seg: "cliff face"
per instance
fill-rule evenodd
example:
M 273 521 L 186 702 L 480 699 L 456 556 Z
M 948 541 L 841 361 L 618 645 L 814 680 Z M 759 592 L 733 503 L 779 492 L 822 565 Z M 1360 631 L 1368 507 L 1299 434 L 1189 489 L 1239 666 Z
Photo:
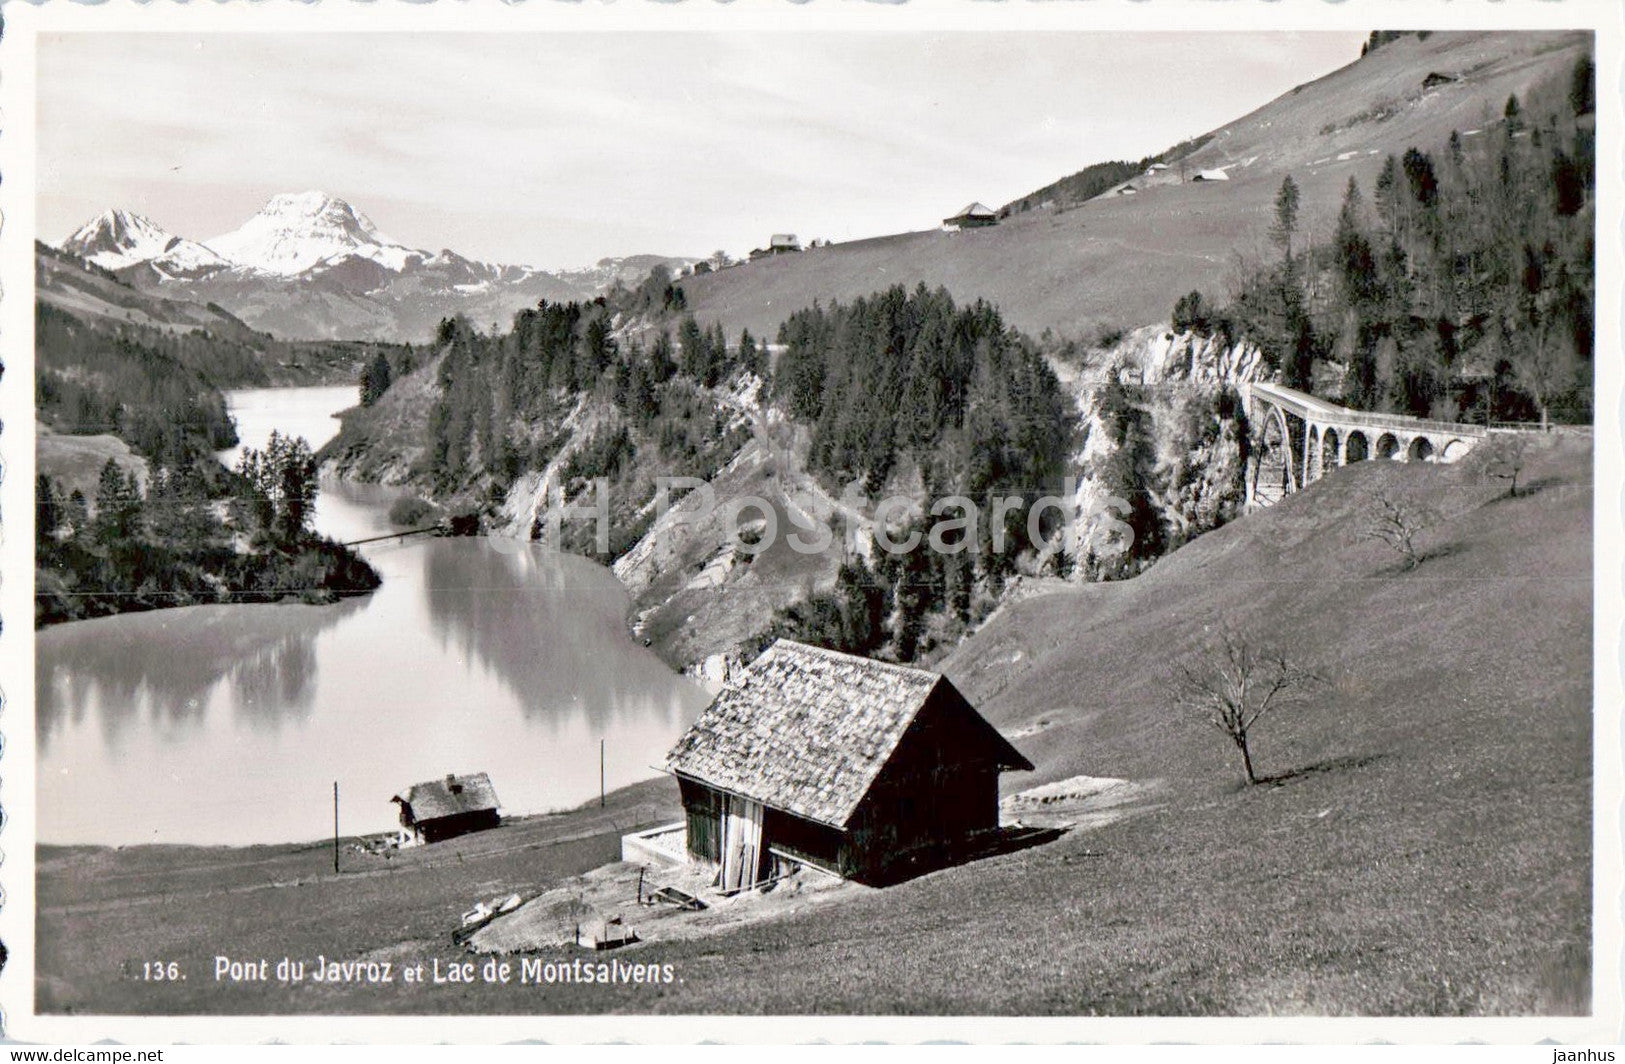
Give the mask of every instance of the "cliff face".
M 1261 349 L 1246 340 L 1231 345 L 1220 335 L 1202 336 L 1190 331 L 1175 333 L 1160 325 L 1137 331 L 1136 336 L 1150 335 L 1140 344 L 1143 355 L 1141 366 L 1142 383 L 1155 384 L 1185 381 L 1205 390 L 1216 390 L 1223 386 L 1262 379 L 1266 372 Z
M 1070 376 L 1084 432 L 1074 463 L 1079 475 L 1071 500 L 1073 523 L 1066 547 L 1076 560 L 1123 558 L 1128 573 L 1185 541 L 1240 514 L 1247 448 L 1245 419 L 1234 400 L 1235 386 L 1266 378 L 1270 371 L 1257 345 L 1173 330 L 1159 323 L 1133 331 Z M 1091 579 L 1099 572 L 1080 565 L 1070 574 L 1073 580 Z
M 1154 386 L 1185 382 L 1203 390 L 1216 391 L 1225 386 L 1265 379 L 1269 372 L 1258 345 L 1244 340 L 1231 344 L 1221 334 L 1201 335 L 1191 331 L 1175 332 L 1164 322 L 1132 330 L 1106 352 L 1104 363 L 1125 383 Z

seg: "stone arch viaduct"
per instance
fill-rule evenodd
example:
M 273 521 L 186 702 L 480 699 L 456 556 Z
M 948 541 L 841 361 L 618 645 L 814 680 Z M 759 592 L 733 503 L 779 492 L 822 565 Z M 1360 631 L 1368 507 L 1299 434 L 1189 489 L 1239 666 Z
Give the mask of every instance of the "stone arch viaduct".
M 1277 383 L 1257 382 L 1241 386 L 1248 417 L 1254 428 L 1254 454 L 1245 479 L 1247 508 L 1267 506 L 1321 478 L 1328 471 L 1355 461 L 1377 459 L 1450 463 L 1460 459 L 1491 431 L 1483 426 L 1357 411 L 1338 406 Z

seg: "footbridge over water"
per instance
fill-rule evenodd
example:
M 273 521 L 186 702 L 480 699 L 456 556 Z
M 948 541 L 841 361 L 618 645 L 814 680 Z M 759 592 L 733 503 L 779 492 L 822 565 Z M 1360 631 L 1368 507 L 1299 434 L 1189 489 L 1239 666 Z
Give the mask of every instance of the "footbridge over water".
M 1283 385 L 1257 381 L 1241 387 L 1248 417 L 1254 428 L 1254 453 L 1246 479 L 1246 506 L 1267 506 L 1315 481 L 1331 470 L 1351 462 L 1373 459 L 1454 463 L 1492 431 L 1484 426 L 1358 411 L 1332 404 Z

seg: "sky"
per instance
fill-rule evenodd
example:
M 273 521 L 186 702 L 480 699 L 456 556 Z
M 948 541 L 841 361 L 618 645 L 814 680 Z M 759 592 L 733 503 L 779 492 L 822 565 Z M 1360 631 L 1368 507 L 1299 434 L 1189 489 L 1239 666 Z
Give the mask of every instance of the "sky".
M 1097 161 L 1140 158 L 1233 120 L 1288 90 L 1356 59 L 1364 33 L 870 33 L 334 34 L 57 34 L 40 37 L 38 87 L 38 235 L 54 244 L 108 206 L 134 210 L 180 236 L 203 241 L 236 228 L 274 194 L 319 189 L 347 200 L 401 244 L 556 269 L 629 254 L 742 255 L 777 231 L 837 241 L 931 227 L 972 200 L 996 207 Z

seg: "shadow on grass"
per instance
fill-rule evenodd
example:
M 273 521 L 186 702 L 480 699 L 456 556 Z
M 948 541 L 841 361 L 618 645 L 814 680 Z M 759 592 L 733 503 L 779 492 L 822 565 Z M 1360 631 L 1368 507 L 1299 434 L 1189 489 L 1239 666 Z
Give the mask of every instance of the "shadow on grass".
M 1486 507 L 1501 505 L 1555 490 L 1574 489 L 1578 487 L 1571 479 L 1561 476 L 1548 476 L 1520 482 L 1515 495 L 1505 489 L 1482 504 Z
M 1380 577 L 1403 577 L 1418 571 L 1428 562 L 1465 552 L 1466 547 L 1459 543 L 1447 543 L 1419 551 L 1413 561 L 1401 558 L 1390 564 L 1381 566 L 1375 570 L 1374 575 Z
M 949 849 L 913 854 L 881 872 L 861 879 L 864 884 L 877 887 L 893 886 L 936 871 L 1049 843 L 1064 835 L 1067 829 L 1051 827 L 1002 827 L 978 836 L 969 842 Z
M 1418 567 L 1427 562 L 1448 557 L 1462 553 L 1466 550 L 1465 544 L 1457 543 L 1445 543 L 1431 548 L 1418 554 L 1416 565 L 1409 570 L 1400 571 L 1413 571 Z
M 1293 781 L 1336 772 L 1349 771 L 1365 767 L 1381 759 L 1385 755 L 1377 754 L 1368 754 L 1325 759 L 1308 765 L 1276 774 L 1260 776 L 1257 781 L 1257 785 L 1282 786 Z

